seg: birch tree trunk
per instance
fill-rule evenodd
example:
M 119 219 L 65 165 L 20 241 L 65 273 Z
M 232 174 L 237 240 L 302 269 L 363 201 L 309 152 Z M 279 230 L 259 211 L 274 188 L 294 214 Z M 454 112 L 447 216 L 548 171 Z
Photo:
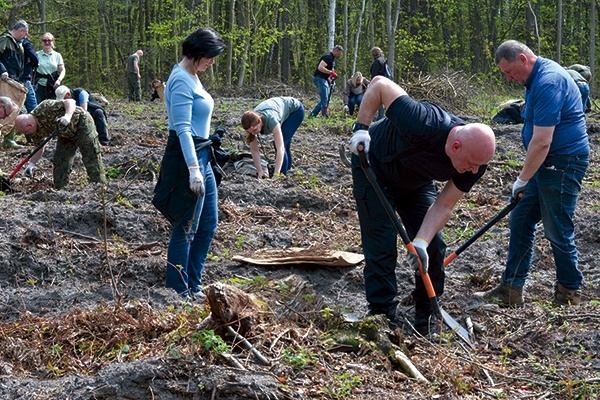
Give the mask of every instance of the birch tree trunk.
M 360 33 L 362 29 L 362 21 L 366 5 L 366 0 L 362 0 L 362 4 L 360 13 L 359 14 L 358 22 L 355 40 L 353 60 L 352 71 L 353 75 L 356 70 L 356 66 L 357 54 L 359 46 Z
M 335 35 L 335 27 L 336 5 L 336 0 L 330 0 L 329 14 L 328 37 L 328 48 L 329 50 L 333 49 L 334 45 Z

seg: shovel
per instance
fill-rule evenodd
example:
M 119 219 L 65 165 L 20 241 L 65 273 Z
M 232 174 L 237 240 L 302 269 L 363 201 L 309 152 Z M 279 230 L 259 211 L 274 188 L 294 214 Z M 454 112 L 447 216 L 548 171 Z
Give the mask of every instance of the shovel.
M 361 143 L 358 148 L 361 167 L 380 200 L 386 212 L 395 226 L 407 250 L 412 253 L 417 254 L 413 244 L 393 208 L 385 196 L 374 174 L 371 169 L 364 149 L 364 145 Z M 422 264 L 419 264 L 419 270 L 434 312 L 442 319 L 444 323 L 456 333 L 470 348 L 476 348 L 470 340 L 467 330 L 463 327 L 446 312 L 441 307 L 439 303 L 432 283 L 428 273 L 424 272 Z
M 42 143 L 39 145 L 21 161 L 8 177 L 0 176 L 0 190 L 5 192 L 11 190 L 11 180 L 30 159 L 37 153 L 51 140 L 58 135 L 59 132 L 65 129 L 65 128 L 58 126 L 51 135 L 44 139 Z
M 523 193 L 519 193 L 516 197 L 499 212 L 463 244 L 452 253 L 444 259 L 444 268 L 467 248 L 486 232 L 494 225 L 511 211 L 513 210 L 519 201 L 523 197 Z

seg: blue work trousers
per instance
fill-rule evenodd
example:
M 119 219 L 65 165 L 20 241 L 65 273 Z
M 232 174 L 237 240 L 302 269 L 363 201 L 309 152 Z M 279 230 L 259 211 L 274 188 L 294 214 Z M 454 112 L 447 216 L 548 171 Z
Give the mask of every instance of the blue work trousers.
M 175 289 L 180 294 L 185 296 L 201 291 L 202 274 L 214 234 L 217 228 L 218 220 L 218 200 L 216 183 L 210 163 L 211 149 L 207 147 L 198 152 L 198 162 L 201 174 L 204 178 L 205 190 L 204 196 L 199 196 L 196 204 L 180 222 L 173 226 L 167 254 L 166 281 L 166 287 Z
M 558 155 L 548 157 L 527 185 L 523 197 L 511 213 L 509 220 L 510 236 L 507 265 L 502 277 L 502 284 L 516 288 L 523 287 L 531 267 L 535 234 L 538 222 L 542 221 L 545 236 L 550 242 L 554 257 L 557 282 L 569 289 L 579 289 L 583 279 L 582 274 L 578 267 L 578 256 L 575 241 L 573 218 L 583 179 L 589 164 L 589 155 Z

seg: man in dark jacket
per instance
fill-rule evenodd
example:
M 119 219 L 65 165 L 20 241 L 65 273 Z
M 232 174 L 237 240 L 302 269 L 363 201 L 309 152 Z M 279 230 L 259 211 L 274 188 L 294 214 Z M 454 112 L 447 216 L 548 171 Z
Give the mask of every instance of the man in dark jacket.
M 31 112 L 37 106 L 37 102 L 34 90 L 31 81 L 33 72 L 37 67 L 39 62 L 37 54 L 29 40 L 27 35 L 21 42 L 24 53 L 24 68 L 20 80 L 21 84 L 23 84 L 28 91 L 24 106 L 25 105 L 27 112 Z
M 9 77 L 17 81 L 19 81 L 23 72 L 24 64 L 24 55 L 23 46 L 19 43 L 28 35 L 28 24 L 23 20 L 19 20 L 14 25 L 12 29 L 4 32 L 0 37 L 0 78 L 6 81 Z
M 22 76 L 24 65 L 24 54 L 23 47 L 20 42 L 28 35 L 28 24 L 23 20 L 19 20 L 13 25 L 12 30 L 8 30 L 0 35 L 0 77 L 4 82 L 10 78 L 18 82 Z M 19 147 L 15 140 L 15 131 L 11 129 L 2 142 L 3 146 L 12 148 Z

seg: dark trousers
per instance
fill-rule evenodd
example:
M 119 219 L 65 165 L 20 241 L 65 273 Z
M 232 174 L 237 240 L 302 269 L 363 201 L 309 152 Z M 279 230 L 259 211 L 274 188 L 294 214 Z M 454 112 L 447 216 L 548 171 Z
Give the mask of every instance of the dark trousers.
M 357 156 L 353 155 L 352 160 L 353 192 L 357 205 L 365 264 L 364 273 L 366 296 L 370 310 L 376 313 L 384 313 L 393 312 L 398 304 L 396 275 L 395 271 L 398 255 L 397 243 L 398 233 L 390 218 L 383 207 L 375 191 L 362 170 Z M 434 182 L 414 190 L 393 196 L 383 187 L 384 193 L 399 215 L 406 231 L 411 239 L 416 235 L 427 211 L 437 197 L 437 190 Z M 428 247 L 429 261 L 429 274 L 438 297 L 443 293 L 445 275 L 443 265 L 446 245 L 439 231 Z M 415 277 L 415 288 L 412 294 L 417 303 L 428 302 L 428 296 L 420 276 Z
M 109 143 L 109 139 L 107 127 L 106 113 L 105 113 L 104 109 L 100 108 L 93 108 L 88 106 L 88 109 L 93 119 L 98 133 L 98 137 L 100 144 L 105 145 Z

